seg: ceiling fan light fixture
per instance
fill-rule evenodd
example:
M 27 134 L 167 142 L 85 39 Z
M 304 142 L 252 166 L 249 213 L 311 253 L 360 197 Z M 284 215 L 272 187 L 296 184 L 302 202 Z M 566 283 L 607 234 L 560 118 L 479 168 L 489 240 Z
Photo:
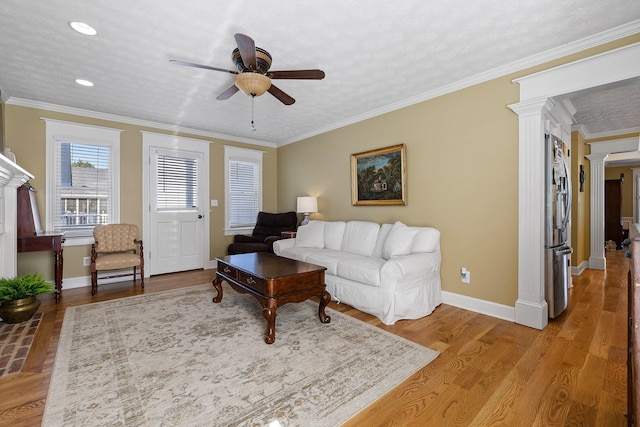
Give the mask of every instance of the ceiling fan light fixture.
M 271 79 L 259 73 L 248 72 L 236 74 L 234 81 L 235 85 L 243 92 L 248 95 L 260 96 L 266 92 L 271 86 Z

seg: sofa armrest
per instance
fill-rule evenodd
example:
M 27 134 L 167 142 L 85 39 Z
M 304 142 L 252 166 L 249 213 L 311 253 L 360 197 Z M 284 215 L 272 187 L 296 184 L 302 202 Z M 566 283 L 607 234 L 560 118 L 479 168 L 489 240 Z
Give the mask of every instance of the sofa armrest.
M 288 239 L 282 239 L 278 240 L 273 243 L 273 250 L 276 255 L 280 255 L 281 254 L 283 250 L 294 247 L 296 239 L 295 238 L 292 238 Z
M 233 243 L 264 243 L 264 237 L 259 236 L 245 235 L 236 235 L 235 234 Z
M 268 247 L 270 252 L 273 252 L 273 246 L 274 242 L 275 242 L 282 239 L 282 237 L 278 236 L 269 236 L 265 238 L 264 243 L 267 244 Z
M 416 280 L 424 277 L 429 274 L 440 270 L 441 262 L 441 253 L 438 251 L 427 253 L 419 253 L 393 258 L 387 261 L 383 266 L 381 270 L 381 279 L 383 283 L 391 281 L 396 283 Z

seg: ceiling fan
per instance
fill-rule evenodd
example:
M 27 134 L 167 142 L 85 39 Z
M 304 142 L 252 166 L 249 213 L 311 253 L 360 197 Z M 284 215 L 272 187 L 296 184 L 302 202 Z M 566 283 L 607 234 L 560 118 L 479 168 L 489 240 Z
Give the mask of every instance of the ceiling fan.
M 269 71 L 273 57 L 265 50 L 255 46 L 254 40 L 246 35 L 238 33 L 234 36 L 238 47 L 233 50 L 232 59 L 238 71 L 204 65 L 173 59 L 169 61 L 179 65 L 235 74 L 234 84 L 215 98 L 219 100 L 226 100 L 240 90 L 253 97 L 262 95 L 267 91 L 284 104 L 291 105 L 296 100 L 271 83 L 271 79 L 299 79 L 320 80 L 325 77 L 325 73 L 320 69 L 299 70 Z

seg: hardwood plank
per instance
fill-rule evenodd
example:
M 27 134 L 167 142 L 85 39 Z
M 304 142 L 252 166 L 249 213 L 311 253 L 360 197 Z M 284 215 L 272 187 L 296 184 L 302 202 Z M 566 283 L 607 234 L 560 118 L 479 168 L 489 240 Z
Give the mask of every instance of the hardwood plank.
M 422 319 L 398 322 L 394 325 L 384 325 L 376 318 L 346 305 L 331 302 L 329 307 L 403 337 L 441 352 L 438 358 L 347 422 L 345 426 L 440 426 L 444 425 L 499 426 L 529 425 L 560 426 L 626 426 L 626 276 L 629 265 L 623 251 L 607 251 L 607 271 L 588 270 L 573 278 L 574 287 L 570 290 L 568 310 L 541 331 L 442 304 L 429 316 Z M 206 270 L 156 276 L 145 281 L 144 291 L 130 281 L 100 286 L 96 297 L 91 297 L 89 288 L 65 290 L 60 304 L 56 305 L 52 296 L 41 297 L 44 316 L 23 371 L 0 378 L 0 426 L 40 426 L 64 314 L 66 307 L 210 282 L 216 271 Z

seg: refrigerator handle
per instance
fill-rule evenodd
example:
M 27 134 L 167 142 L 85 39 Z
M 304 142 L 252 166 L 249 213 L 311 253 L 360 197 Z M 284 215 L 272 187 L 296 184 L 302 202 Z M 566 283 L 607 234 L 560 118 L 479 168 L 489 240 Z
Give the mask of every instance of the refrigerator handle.
M 561 157 L 563 166 L 565 171 L 566 182 L 567 192 L 565 200 L 565 216 L 563 220 L 563 229 L 566 229 L 567 224 L 568 224 L 571 213 L 572 188 L 567 162 L 563 153 L 562 153 Z

